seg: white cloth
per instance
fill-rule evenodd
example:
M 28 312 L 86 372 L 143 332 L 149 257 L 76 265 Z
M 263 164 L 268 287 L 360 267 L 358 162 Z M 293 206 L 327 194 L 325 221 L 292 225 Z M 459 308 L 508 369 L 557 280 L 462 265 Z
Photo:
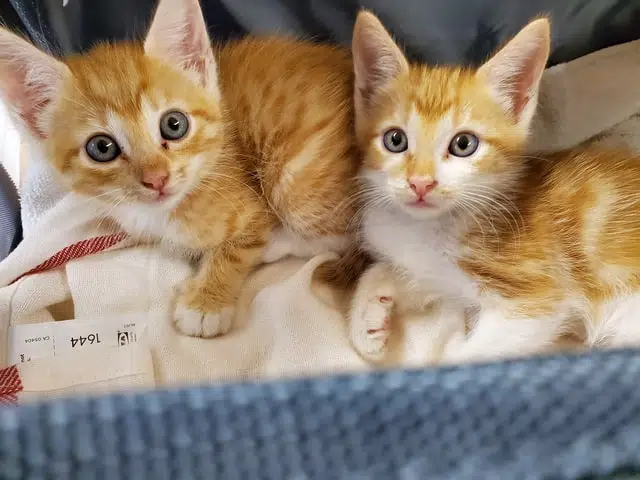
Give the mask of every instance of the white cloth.
M 73 260 L 59 268 L 13 280 L 71 244 L 108 233 L 96 230 L 88 204 L 69 195 L 46 214 L 20 246 L 0 267 L 0 357 L 6 365 L 9 326 L 66 320 L 114 323 L 133 318 L 138 326 L 138 342 L 125 348 L 108 346 L 36 359 L 18 365 L 25 390 L 21 395 L 26 398 L 35 395 L 101 391 L 107 388 L 193 383 L 205 380 L 224 380 L 309 375 L 371 369 L 350 346 L 338 296 L 328 288 L 311 282 L 315 267 L 331 256 L 321 256 L 308 261 L 288 260 L 258 270 L 247 283 L 241 296 L 237 320 L 230 334 L 214 339 L 189 338 L 176 333 L 171 322 L 173 290 L 191 271 L 186 261 L 149 246 L 133 246 L 126 240 L 103 252 Z M 419 365 L 430 363 L 437 346 L 430 345 L 435 319 L 404 321 L 404 332 L 393 345 L 392 364 Z
M 49 352 L 18 366 L 23 388 L 20 398 L 83 392 L 101 392 L 112 389 L 200 382 L 206 380 L 230 380 L 323 374 L 371 369 L 351 348 L 338 294 L 312 283 L 312 272 L 324 257 L 307 261 L 287 260 L 258 270 L 243 288 L 236 324 L 230 333 L 217 339 L 197 339 L 181 336 L 174 330 L 171 320 L 173 292 L 177 284 L 190 274 L 190 266 L 182 259 L 148 246 L 132 246 L 126 239 L 97 254 L 72 260 L 60 267 L 15 279 L 38 266 L 70 245 L 111 233 L 96 229 L 88 202 L 63 194 L 42 159 L 33 158 L 23 194 L 25 241 L 0 265 L 0 364 L 8 364 L 9 328 L 15 333 L 23 325 L 57 321 L 52 332 L 72 318 L 75 325 L 113 326 L 113 333 L 129 321 L 136 324 L 137 342 L 121 347 L 114 345 L 116 335 L 102 334 L 102 341 L 88 347 L 87 334 L 68 338 L 59 332 L 54 358 Z M 560 148 L 586 139 L 593 134 L 593 125 L 611 128 L 601 139 L 611 145 L 638 146 L 638 117 L 629 118 L 640 111 L 640 91 L 634 83 L 640 76 L 640 42 L 631 42 L 558 67 L 547 78 L 544 90 L 556 100 L 544 113 L 548 128 L 537 129 L 549 139 L 537 138 L 535 144 L 550 144 Z M 444 320 L 435 315 L 403 320 L 390 341 L 390 365 L 414 366 L 435 363 L 442 346 L 436 338 Z M 601 92 L 608 87 L 612 93 L 609 102 L 592 104 L 590 91 Z M 41 340 L 49 334 L 22 337 L 22 343 Z M 45 332 L 44 323 L 35 327 Z

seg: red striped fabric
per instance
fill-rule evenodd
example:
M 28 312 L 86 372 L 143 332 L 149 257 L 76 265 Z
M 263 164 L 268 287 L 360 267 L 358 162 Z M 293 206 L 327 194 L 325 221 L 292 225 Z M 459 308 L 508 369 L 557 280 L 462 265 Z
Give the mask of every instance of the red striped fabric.
M 15 279 L 12 283 L 26 276 L 51 270 L 59 267 L 72 260 L 104 251 L 114 246 L 126 238 L 126 233 L 118 233 L 116 234 L 106 235 L 92 238 L 80 241 L 64 248 L 48 259 L 32 269 Z
M 0 369 L 0 405 L 13 405 L 17 404 L 18 400 L 17 394 L 24 389 L 17 367 L 14 365 L 6 368 Z

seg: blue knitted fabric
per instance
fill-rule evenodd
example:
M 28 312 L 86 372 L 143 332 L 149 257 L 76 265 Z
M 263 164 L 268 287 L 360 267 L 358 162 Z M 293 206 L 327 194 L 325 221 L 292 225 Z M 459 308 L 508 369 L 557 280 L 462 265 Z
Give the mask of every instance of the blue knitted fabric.
M 0 476 L 7 479 L 29 478 L 184 479 L 439 479 L 559 479 L 598 478 L 616 473 L 616 478 L 628 478 L 640 470 L 640 351 L 617 351 L 573 357 L 564 356 L 462 368 L 399 371 L 308 380 L 228 385 L 127 395 L 72 399 L 0 410 Z

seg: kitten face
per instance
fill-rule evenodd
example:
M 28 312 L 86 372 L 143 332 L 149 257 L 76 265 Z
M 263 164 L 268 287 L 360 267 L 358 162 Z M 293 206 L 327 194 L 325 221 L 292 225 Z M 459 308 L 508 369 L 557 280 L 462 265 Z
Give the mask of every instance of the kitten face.
M 542 19 L 533 21 L 497 53 L 476 71 L 457 68 L 429 68 L 425 66 L 410 66 L 404 55 L 377 18 L 369 12 L 361 12 L 356 21 L 352 45 L 355 76 L 355 105 L 357 138 L 365 156 L 363 175 L 371 184 L 381 203 L 392 203 L 415 217 L 434 217 L 460 207 L 471 210 L 480 203 L 495 202 L 520 174 L 525 163 L 517 153 L 521 151 L 535 110 L 539 84 L 549 52 L 549 21 Z
M 496 192 L 507 187 L 520 171 L 523 161 L 513 154 L 525 143 L 525 133 L 516 126 L 490 96 L 485 84 L 470 71 L 446 69 L 429 69 L 425 67 L 412 67 L 408 73 L 397 78 L 379 97 L 367 120 L 364 176 L 381 195 L 411 215 L 419 217 L 431 217 L 495 196 Z
M 46 152 L 73 191 L 95 197 L 108 204 L 121 203 L 156 205 L 160 208 L 172 208 L 194 187 L 205 172 L 204 162 L 214 163 L 221 153 L 222 120 L 219 105 L 208 91 L 202 88 L 188 75 L 145 55 L 141 47 L 119 45 L 98 47 L 88 54 L 66 61 L 70 74 L 63 84 L 59 98 L 51 108 L 47 134 L 43 142 Z
M 90 196 L 114 208 L 118 205 L 144 205 L 146 213 L 173 209 L 198 184 L 202 177 L 211 173 L 223 152 L 225 142 L 215 59 L 198 1 L 162 3 L 162 10 L 155 16 L 143 45 L 128 43 L 98 46 L 87 53 L 61 61 L 39 50 L 28 42 L 0 27 L 0 94 L 25 137 L 37 145 L 54 165 L 70 188 L 76 192 Z

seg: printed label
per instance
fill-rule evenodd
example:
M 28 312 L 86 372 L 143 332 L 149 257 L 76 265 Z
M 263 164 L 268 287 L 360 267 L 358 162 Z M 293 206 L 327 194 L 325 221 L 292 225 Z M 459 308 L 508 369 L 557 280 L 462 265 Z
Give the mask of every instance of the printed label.
M 140 327 L 130 319 L 105 319 L 93 321 L 70 320 L 64 321 L 33 324 L 17 325 L 9 327 L 9 347 L 8 358 L 9 364 L 23 363 L 31 360 L 45 358 L 75 351 L 82 351 L 99 346 L 110 347 L 121 347 L 137 341 L 140 334 Z

